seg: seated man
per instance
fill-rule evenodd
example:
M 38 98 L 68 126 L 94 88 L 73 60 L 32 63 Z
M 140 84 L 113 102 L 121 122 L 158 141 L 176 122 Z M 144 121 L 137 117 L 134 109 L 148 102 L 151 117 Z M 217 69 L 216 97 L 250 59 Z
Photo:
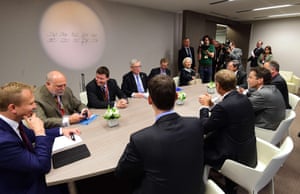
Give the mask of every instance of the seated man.
M 91 115 L 91 113 L 83 103 L 74 96 L 72 90 L 66 86 L 66 78 L 61 72 L 57 71 L 52 71 L 47 74 L 46 80 L 46 84 L 40 87 L 35 90 L 35 101 L 37 105 L 37 110 L 36 108 L 37 116 L 44 121 L 45 128 L 49 128 L 63 126 L 68 126 L 71 124 L 77 123 L 85 119 Z
M 237 60 L 232 60 L 227 63 L 227 69 L 233 71 L 235 73 L 237 82 L 237 86 L 242 88 L 247 89 L 248 87 L 247 79 L 247 75 L 245 71 L 239 70 L 239 66 L 241 65 L 239 61 Z
M 91 108 L 107 108 L 108 106 L 112 107 L 115 106 L 118 108 L 126 108 L 128 103 L 127 102 L 127 98 L 125 94 L 124 94 L 117 84 L 116 80 L 108 78 L 110 73 L 108 68 L 104 66 L 102 66 L 97 69 L 95 79 L 94 79 L 88 83 L 86 87 L 88 102 L 88 107 Z M 118 99 L 120 100 L 116 100 L 116 97 L 120 98 Z
M 130 63 L 131 71 L 124 75 L 121 88 L 124 93 L 125 93 L 127 97 L 142 98 L 148 97 L 147 96 L 147 75 L 143 72 L 141 72 L 141 63 L 140 61 L 136 59 L 132 59 Z
M 282 120 L 285 119 L 285 110 L 286 106 L 282 95 L 278 89 L 274 85 L 270 85 L 271 81 L 271 72 L 267 69 L 263 67 L 256 67 L 251 69 L 248 78 L 248 84 L 249 88 L 248 97 L 251 102 L 255 112 L 255 126 L 266 129 L 275 130 L 279 125 Z
M 162 75 L 158 75 L 149 80 L 149 93 L 148 102 L 152 107 L 155 113 L 156 121 L 153 125 L 139 131 L 131 135 L 130 141 L 126 147 L 124 152 L 120 159 L 115 172 L 116 176 L 129 180 L 134 186 L 134 193 L 161 194 L 204 194 L 203 173 L 203 131 L 200 127 L 200 120 L 196 118 L 192 118 L 182 117 L 173 111 L 174 105 L 177 98 L 175 83 L 171 77 Z
M 204 128 L 204 132 L 207 136 L 204 140 L 204 158 L 205 163 L 217 170 L 221 168 L 226 159 L 231 159 L 254 168 L 257 163 L 257 159 L 256 140 L 254 126 L 255 122 L 254 113 L 251 103 L 246 96 L 238 93 L 236 89 L 236 78 L 233 72 L 229 70 L 224 69 L 217 72 L 215 75 L 216 90 L 222 97 L 222 101 L 214 105 L 212 101 L 212 97 L 208 94 L 200 95 L 199 101 L 204 107 L 200 109 L 200 119 Z M 229 193 L 235 193 L 235 185 L 228 179 L 226 179 L 226 188 Z M 209 107 L 211 107 L 211 113 L 209 117 Z
M 289 103 L 289 99 L 287 83 L 286 82 L 281 76 L 279 73 L 280 66 L 279 66 L 278 62 L 272 60 L 272 61 L 264 63 L 264 67 L 270 70 L 272 77 L 271 84 L 276 86 L 276 87 L 281 93 L 284 99 L 286 107 L 286 109 L 291 109 L 291 107 Z
M 160 67 L 156 68 L 153 68 L 150 73 L 148 77 L 148 81 L 149 80 L 156 75 L 162 74 L 170 76 L 171 75 L 171 71 L 168 68 L 168 59 L 164 58 L 163 57 L 160 61 Z
M 0 93 L 0 175 L 0 189 L 1 193 L 10 194 L 61 194 L 59 190 L 64 189 L 63 185 L 47 187 L 45 181 L 45 174 L 49 172 L 51 168 L 51 161 L 52 147 L 55 137 L 62 135 L 70 137 L 71 133 L 80 134 L 79 129 L 73 128 L 60 128 L 44 129 L 43 123 L 34 113 L 36 106 L 34 102 L 33 88 L 29 85 L 17 82 L 11 82 L 0 87 Z M 22 123 L 26 121 L 28 128 Z

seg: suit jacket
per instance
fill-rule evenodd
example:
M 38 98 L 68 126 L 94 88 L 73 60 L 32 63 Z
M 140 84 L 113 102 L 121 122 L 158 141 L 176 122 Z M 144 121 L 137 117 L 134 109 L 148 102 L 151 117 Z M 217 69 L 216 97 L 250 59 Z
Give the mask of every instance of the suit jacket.
M 91 108 L 107 108 L 108 106 L 113 107 L 117 96 L 120 100 L 122 98 L 126 99 L 127 97 L 122 91 L 117 84 L 116 80 L 112 79 L 110 79 L 107 81 L 107 85 L 109 93 L 109 101 L 105 101 L 104 99 L 105 95 L 105 92 L 101 90 L 100 86 L 98 86 L 95 79 L 94 79 L 87 84 L 86 88 L 88 100 L 88 107 Z
M 159 66 L 158 68 L 153 68 L 150 73 L 148 77 L 148 81 L 149 80 L 156 75 L 157 75 L 161 74 L 161 70 Z M 166 75 L 171 76 L 171 71 L 168 69 L 166 69 Z
M 200 123 L 199 119 L 193 118 L 187 118 L 181 117 L 176 113 L 171 113 L 160 118 L 151 126 L 132 134 L 124 152 L 120 159 L 115 172 L 117 176 L 129 179 L 134 183 L 135 187 L 134 194 L 181 194 L 185 193 L 194 194 L 200 194 L 204 193 L 203 179 L 203 131 L 200 127 Z
M 193 80 L 193 76 L 195 76 L 195 71 L 191 69 L 191 72 L 188 71 L 183 68 L 180 73 L 179 82 L 179 86 L 182 86 L 189 85 L 189 82 Z
M 131 71 L 129 72 L 123 76 L 122 84 L 121 87 L 122 91 L 126 94 L 127 97 L 131 97 L 132 93 L 137 92 L 138 92 L 137 85 L 133 74 Z M 140 72 L 140 74 L 139 74 L 142 81 L 143 86 L 145 91 L 143 92 L 147 92 L 147 83 L 148 79 L 146 74 L 144 72 Z
M 48 90 L 45 85 L 43 85 L 35 90 L 35 101 L 37 105 L 37 109 L 36 110 L 37 116 L 43 120 L 45 128 L 49 128 L 62 126 L 62 116 L 55 99 L 51 93 Z M 65 113 L 65 115 L 70 115 L 76 112 L 81 112 L 82 109 L 86 108 L 86 106 L 74 96 L 70 88 L 66 87 L 66 89 L 63 96 L 62 97 L 62 102 L 64 107 Z
M 236 91 L 232 91 L 226 95 L 222 101 L 214 106 L 211 111 L 211 115 L 209 117 L 209 108 L 204 108 L 200 109 L 200 119 L 204 128 L 206 136 L 204 141 L 205 163 L 217 169 L 220 169 L 226 159 L 231 159 L 249 166 L 256 167 L 257 161 L 256 140 L 254 128 L 255 121 L 253 108 L 250 102 L 245 95 L 240 94 Z
M 275 75 L 277 76 L 272 77 L 272 79 L 271 84 L 276 86 L 276 87 L 281 93 L 284 99 L 285 103 L 286 109 L 291 109 L 291 107 L 289 103 L 288 88 L 286 82 L 281 76 L 280 74 Z
M 182 63 L 184 58 L 189 57 L 193 58 L 192 59 L 192 63 L 191 68 L 194 69 L 195 69 L 195 59 L 194 48 L 192 47 L 190 47 L 191 53 L 192 56 L 189 55 L 186 51 L 185 47 L 182 47 L 178 52 L 178 71 L 181 71 L 184 67 Z
M 254 55 L 255 55 L 253 58 L 252 54 L 248 59 L 248 61 L 251 61 L 250 64 L 251 67 L 255 67 L 258 66 L 257 60 L 260 55 L 260 54 L 264 52 L 264 49 L 260 47 L 261 48 L 255 48 L 253 51 Z
M 243 71 L 238 70 L 236 74 L 237 84 L 238 86 L 243 88 L 246 89 L 248 88 L 247 77 L 247 73 Z
M 276 130 L 276 129 L 280 123 L 285 117 L 285 110 L 286 108 L 284 100 L 281 93 L 280 92 L 274 85 L 263 85 L 260 89 L 256 90 L 253 92 L 250 91 L 249 95 L 249 99 L 251 102 L 253 106 L 255 113 L 255 122 L 257 127 L 259 127 L 272 130 Z
M 1 193 L 12 194 L 38 194 L 47 193 L 47 189 L 44 176 L 51 168 L 51 160 L 52 146 L 54 141 L 54 137 L 59 136 L 59 128 L 55 128 L 47 130 L 47 136 L 35 136 L 32 130 L 27 129 L 24 125 L 24 130 L 31 142 L 35 142 L 34 153 L 30 152 L 24 145 L 23 142 L 10 125 L 0 118 L 0 189 Z

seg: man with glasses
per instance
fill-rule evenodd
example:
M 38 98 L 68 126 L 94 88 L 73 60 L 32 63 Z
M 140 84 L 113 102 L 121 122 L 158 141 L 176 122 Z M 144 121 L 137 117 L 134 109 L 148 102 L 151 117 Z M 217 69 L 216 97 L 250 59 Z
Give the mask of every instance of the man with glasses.
M 124 75 L 121 88 L 124 93 L 125 93 L 127 97 L 142 98 L 148 97 L 147 96 L 147 81 L 148 79 L 146 73 L 142 72 L 141 71 L 141 61 L 140 61 L 136 59 L 132 59 L 130 63 L 130 65 L 131 71 Z
M 63 126 L 68 126 L 79 122 L 85 119 L 91 115 L 91 113 L 83 103 L 74 96 L 72 91 L 66 84 L 66 78 L 61 72 L 57 71 L 52 71 L 47 74 L 46 81 L 45 85 L 40 87 L 35 90 L 35 99 L 37 106 L 36 112 L 38 117 L 42 119 L 44 123 L 45 128 L 49 128 Z

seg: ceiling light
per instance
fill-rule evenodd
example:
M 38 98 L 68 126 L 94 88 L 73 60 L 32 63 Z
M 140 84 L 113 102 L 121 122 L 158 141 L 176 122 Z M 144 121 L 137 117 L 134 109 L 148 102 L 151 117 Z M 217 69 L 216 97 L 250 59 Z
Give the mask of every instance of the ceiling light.
M 287 4 L 283 5 L 279 5 L 275 6 L 263 7 L 254 9 L 251 11 L 259 11 L 271 9 L 275 9 L 287 7 L 294 6 L 291 4 Z
M 298 13 L 291 13 L 285 14 L 271 15 L 267 17 L 271 18 L 278 17 L 293 16 L 300 15 L 299 11 Z

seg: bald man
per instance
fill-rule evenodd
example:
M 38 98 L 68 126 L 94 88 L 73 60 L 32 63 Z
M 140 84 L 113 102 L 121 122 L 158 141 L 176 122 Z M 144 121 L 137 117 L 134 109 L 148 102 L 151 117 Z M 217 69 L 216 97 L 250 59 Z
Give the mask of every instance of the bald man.
M 38 117 L 44 121 L 44 128 L 63 127 L 80 122 L 82 120 L 91 115 L 91 113 L 84 104 L 73 95 L 73 93 L 69 87 L 67 87 L 67 81 L 65 75 L 58 71 L 52 71 L 47 74 L 46 79 L 46 84 L 40 87 L 35 90 L 35 101 L 37 105 L 36 113 Z

